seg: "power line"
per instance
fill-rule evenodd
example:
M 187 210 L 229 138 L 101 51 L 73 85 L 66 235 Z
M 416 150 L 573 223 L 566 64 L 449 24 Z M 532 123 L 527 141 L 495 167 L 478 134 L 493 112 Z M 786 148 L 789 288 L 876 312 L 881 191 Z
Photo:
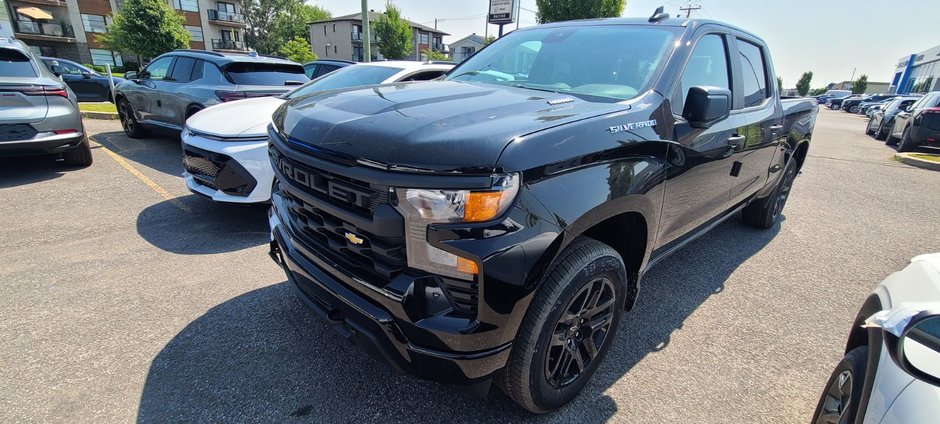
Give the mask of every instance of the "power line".
M 679 10 L 681 11 L 685 11 L 686 13 L 686 18 L 690 18 L 691 14 L 692 11 L 696 11 L 702 9 L 702 7 L 697 5 L 697 6 L 692 7 L 692 2 L 690 1 L 687 7 L 680 7 Z

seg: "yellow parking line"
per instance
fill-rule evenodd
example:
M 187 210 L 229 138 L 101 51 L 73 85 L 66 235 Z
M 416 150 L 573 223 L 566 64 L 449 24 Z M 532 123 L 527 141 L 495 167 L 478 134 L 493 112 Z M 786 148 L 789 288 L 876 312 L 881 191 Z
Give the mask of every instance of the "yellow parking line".
M 184 204 L 176 197 L 171 194 L 164 188 L 142 173 L 134 167 L 122 157 L 101 144 L 94 143 L 102 150 L 127 171 L 136 177 L 153 190 L 173 205 L 178 208 L 186 212 L 192 212 L 191 208 Z

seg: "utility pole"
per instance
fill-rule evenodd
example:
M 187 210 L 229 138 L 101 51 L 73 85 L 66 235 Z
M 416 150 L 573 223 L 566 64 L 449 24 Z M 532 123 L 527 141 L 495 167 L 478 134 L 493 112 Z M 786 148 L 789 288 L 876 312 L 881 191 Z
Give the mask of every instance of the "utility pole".
M 856 72 L 857 68 L 853 68 L 852 77 L 851 76 L 850 81 L 854 81 L 854 76 Z
M 690 18 L 691 12 L 699 10 L 703 7 L 699 6 L 695 6 L 693 7 L 691 1 L 688 6 L 684 8 L 680 7 L 679 10 L 681 11 L 685 11 L 686 13 L 686 18 Z
M 371 34 L 369 17 L 368 0 L 362 0 L 361 3 L 362 12 L 363 34 L 364 39 L 363 42 L 363 62 L 371 62 L 371 41 L 370 32 Z

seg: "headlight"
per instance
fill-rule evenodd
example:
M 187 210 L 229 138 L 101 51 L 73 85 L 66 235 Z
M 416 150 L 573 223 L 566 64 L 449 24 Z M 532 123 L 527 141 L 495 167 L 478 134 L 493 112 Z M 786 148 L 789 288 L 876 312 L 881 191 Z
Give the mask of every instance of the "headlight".
M 517 194 L 519 187 L 518 174 L 494 176 L 493 188 L 486 190 L 445 190 L 400 188 L 395 190 L 398 201 L 396 207 L 405 218 L 406 224 L 406 246 L 409 267 L 447 276 L 470 280 L 478 273 L 478 267 L 474 261 L 449 253 L 427 243 L 427 225 L 433 223 L 470 222 L 479 222 L 494 219 L 507 210 Z

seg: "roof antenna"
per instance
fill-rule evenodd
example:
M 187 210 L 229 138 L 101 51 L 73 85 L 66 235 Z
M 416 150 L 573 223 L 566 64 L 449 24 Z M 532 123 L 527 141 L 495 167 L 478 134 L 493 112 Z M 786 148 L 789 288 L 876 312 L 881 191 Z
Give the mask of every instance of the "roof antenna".
M 660 6 L 655 10 L 653 15 L 649 19 L 649 23 L 657 23 L 667 19 L 671 16 L 667 13 L 664 13 L 664 7 Z

